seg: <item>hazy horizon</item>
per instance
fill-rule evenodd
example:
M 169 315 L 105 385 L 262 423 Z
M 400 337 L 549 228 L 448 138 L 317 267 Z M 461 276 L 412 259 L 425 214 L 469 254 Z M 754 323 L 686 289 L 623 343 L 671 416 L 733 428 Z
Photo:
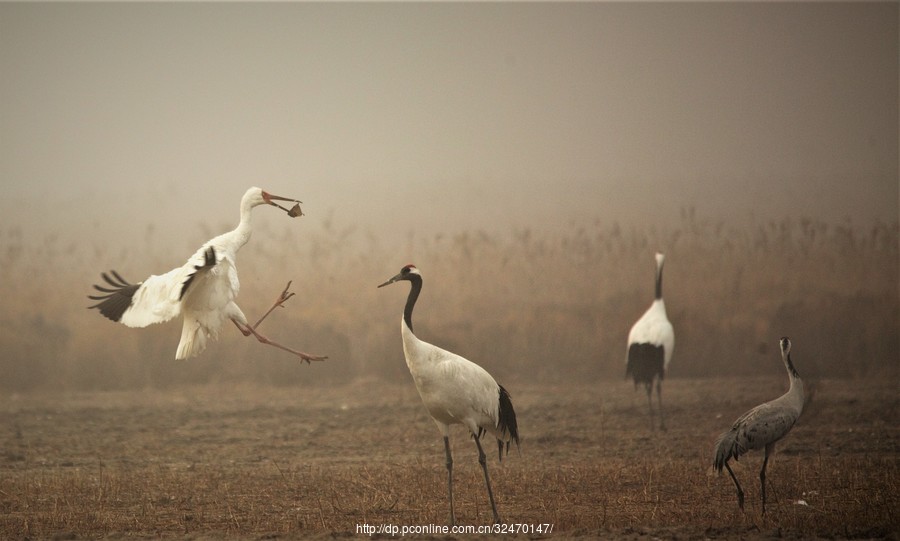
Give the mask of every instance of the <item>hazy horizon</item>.
M 0 172 L 5 187 L 0 228 L 18 228 L 30 235 L 56 231 L 77 237 L 105 236 L 113 246 L 137 241 L 150 227 L 164 238 L 237 223 L 238 199 L 251 184 L 305 201 L 304 229 L 329 219 L 379 238 L 405 238 L 412 230 L 427 235 L 480 229 L 495 233 L 525 227 L 539 231 L 597 221 L 666 228 L 676 224 L 683 209 L 696 209 L 698 216 L 737 224 L 795 216 L 835 223 L 895 222 L 898 216 L 898 5 L 889 3 L 455 4 L 141 4 L 0 4 L 0 120 L 3 126 Z

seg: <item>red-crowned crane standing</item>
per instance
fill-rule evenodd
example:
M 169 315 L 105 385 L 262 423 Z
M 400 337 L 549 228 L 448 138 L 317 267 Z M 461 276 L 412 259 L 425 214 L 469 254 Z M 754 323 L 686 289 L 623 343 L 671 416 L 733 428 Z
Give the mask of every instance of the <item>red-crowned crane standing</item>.
M 751 450 L 764 448 L 764 457 L 760 473 L 762 514 L 765 514 L 766 493 L 765 486 L 765 472 L 770 455 L 774 452 L 775 444 L 789 432 L 798 419 L 803 409 L 805 399 L 804 384 L 793 364 L 790 356 L 792 344 L 789 338 L 784 337 L 779 340 L 782 358 L 789 377 L 789 389 L 785 394 L 778 398 L 755 407 L 738 418 L 729 430 L 723 433 L 718 439 L 715 445 L 714 469 L 719 472 L 726 468 L 736 487 L 739 507 L 743 510 L 744 500 L 744 493 L 728 462 L 733 457 L 736 461 L 743 454 Z
M 673 327 L 667 317 L 662 291 L 662 277 L 664 258 L 663 253 L 656 253 L 655 297 L 650 307 L 632 327 L 629 333 L 626 363 L 626 378 L 631 376 L 636 387 L 642 383 L 646 389 L 650 414 L 651 428 L 655 428 L 653 420 L 652 389 L 655 380 L 659 407 L 660 428 L 666 430 L 661 397 L 661 385 L 671 360 L 675 341 Z
M 101 294 L 88 297 L 99 302 L 89 307 L 98 309 L 103 316 L 131 327 L 142 327 L 171 320 L 179 315 L 183 316 L 183 328 L 175 359 L 184 359 L 198 355 L 205 349 L 209 338 L 215 339 L 222 324 L 230 319 L 245 337 L 253 335 L 259 342 L 277 347 L 296 355 L 305 361 L 320 361 L 326 358 L 297 351 L 272 341 L 258 332 L 257 328 L 269 313 L 295 294 L 288 292 L 290 282 L 269 310 L 254 325 L 250 325 L 235 301 L 239 288 L 236 260 L 237 251 L 252 237 L 251 212 L 254 207 L 265 204 L 277 207 L 285 211 L 292 217 L 303 215 L 297 203 L 290 211 L 274 201 L 300 201 L 273 195 L 257 187 L 252 187 L 243 195 L 240 206 L 240 222 L 234 230 L 215 237 L 199 248 L 184 265 L 161 275 L 152 275 L 142 282 L 131 284 L 115 271 L 102 274 L 106 286 L 94 285 Z
M 510 440 L 520 444 L 516 417 L 509 393 L 482 367 L 460 356 L 418 339 L 413 332 L 412 312 L 422 287 L 422 277 L 415 265 L 405 265 L 400 273 L 378 287 L 382 287 L 401 280 L 410 282 L 411 286 L 401 323 L 401 334 L 406 362 L 424 405 L 442 433 L 446 457 L 451 525 L 456 523 L 453 495 L 452 459 L 449 440 L 449 425 L 462 424 L 469 430 L 476 444 L 495 523 L 500 522 L 492 490 L 486 462 L 486 456 L 479 440 L 487 431 L 497 439 L 501 461 L 505 449 L 508 454 Z

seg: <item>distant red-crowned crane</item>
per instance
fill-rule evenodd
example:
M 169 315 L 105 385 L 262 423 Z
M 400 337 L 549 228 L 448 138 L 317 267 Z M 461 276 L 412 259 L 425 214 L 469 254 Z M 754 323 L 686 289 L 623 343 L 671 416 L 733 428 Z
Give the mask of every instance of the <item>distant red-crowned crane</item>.
M 789 432 L 800 416 L 804 405 L 804 385 L 792 362 L 790 354 L 792 345 L 789 338 L 785 337 L 779 339 L 782 359 L 788 374 L 790 384 L 789 389 L 785 394 L 778 398 L 755 407 L 738 418 L 729 430 L 723 433 L 718 439 L 715 446 L 714 469 L 719 472 L 726 468 L 736 487 L 739 507 L 743 510 L 744 493 L 728 462 L 733 457 L 736 461 L 743 454 L 749 451 L 764 448 L 764 458 L 760 472 L 762 513 L 765 514 L 766 493 L 765 486 L 765 472 L 770 455 L 774 452 L 775 444 Z
M 141 327 L 170 320 L 180 315 L 184 318 L 181 339 L 176 352 L 176 360 L 195 356 L 204 350 L 210 337 L 215 339 L 222 324 L 230 319 L 245 336 L 253 335 L 259 342 L 271 345 L 296 355 L 305 361 L 320 361 L 326 358 L 297 351 L 274 342 L 258 332 L 257 328 L 269 313 L 295 294 L 288 292 L 290 282 L 269 310 L 254 325 L 250 325 L 235 301 L 239 288 L 236 260 L 237 251 L 251 238 L 251 212 L 254 207 L 266 204 L 285 210 L 292 217 L 303 215 L 297 203 L 290 211 L 274 201 L 299 201 L 270 194 L 260 188 L 252 187 L 243 195 L 240 206 L 240 222 L 234 230 L 215 237 L 199 248 L 184 265 L 161 275 L 152 275 L 142 282 L 131 285 L 114 270 L 101 275 L 108 286 L 93 286 L 103 294 L 88 297 L 99 302 L 89 307 L 98 309 L 103 316 L 131 327 Z
M 449 440 L 449 424 L 462 424 L 469 430 L 476 444 L 495 523 L 500 522 L 491 486 L 484 452 L 479 440 L 487 431 L 498 440 L 499 454 L 501 460 L 505 449 L 508 454 L 510 440 L 519 445 L 517 421 L 509 393 L 482 367 L 460 356 L 418 339 L 413 333 L 412 312 L 422 287 L 422 277 L 415 265 L 405 265 L 400 273 L 378 287 L 382 287 L 401 280 L 409 281 L 411 286 L 401 323 L 401 334 L 406 361 L 423 403 L 443 435 L 446 458 L 451 524 L 456 522 L 454 509 L 453 494 L 452 459 Z
M 646 389 L 650 414 L 651 428 L 655 428 L 653 421 L 652 388 L 655 379 L 659 407 L 660 427 L 665 431 L 665 422 L 661 398 L 661 384 L 670 363 L 674 347 L 674 329 L 667 317 L 662 292 L 662 277 L 664 258 L 663 253 L 656 253 L 655 298 L 650 307 L 632 327 L 629 334 L 626 364 L 626 378 L 632 376 L 636 389 L 639 384 L 643 384 Z

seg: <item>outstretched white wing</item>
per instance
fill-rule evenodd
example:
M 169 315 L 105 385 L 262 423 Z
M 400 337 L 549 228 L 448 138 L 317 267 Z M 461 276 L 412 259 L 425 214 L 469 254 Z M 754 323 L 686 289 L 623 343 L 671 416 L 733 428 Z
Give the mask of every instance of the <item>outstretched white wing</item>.
M 99 303 L 88 307 L 99 309 L 102 315 L 113 321 L 120 322 L 130 327 L 144 327 L 151 324 L 165 322 L 181 314 L 181 301 L 197 277 L 215 265 L 216 255 L 213 248 L 204 246 L 193 255 L 186 264 L 161 275 L 152 275 L 142 282 L 132 285 L 114 270 L 109 273 L 101 273 L 106 285 L 93 287 L 104 294 L 88 296 Z

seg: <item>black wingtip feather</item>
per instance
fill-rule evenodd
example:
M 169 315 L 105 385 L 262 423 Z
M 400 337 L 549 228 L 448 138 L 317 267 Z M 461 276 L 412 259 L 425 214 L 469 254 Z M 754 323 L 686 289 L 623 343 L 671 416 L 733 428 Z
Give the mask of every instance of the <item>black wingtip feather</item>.
M 107 295 L 89 295 L 88 298 L 97 301 L 102 301 L 88 307 L 90 309 L 97 308 L 103 316 L 115 322 L 119 322 L 127 309 L 131 306 L 134 294 L 140 286 L 140 284 L 131 284 L 120 276 L 116 271 L 111 271 L 115 280 L 105 273 L 101 273 L 101 276 L 106 283 L 113 286 L 114 290 L 94 284 L 93 288 Z

